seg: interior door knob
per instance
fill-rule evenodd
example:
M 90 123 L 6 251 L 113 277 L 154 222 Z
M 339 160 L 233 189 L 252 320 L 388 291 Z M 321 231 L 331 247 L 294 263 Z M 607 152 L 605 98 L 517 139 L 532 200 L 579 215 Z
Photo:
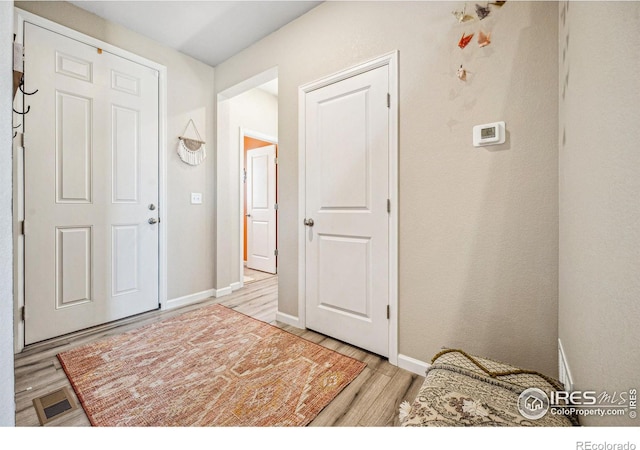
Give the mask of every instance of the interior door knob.
M 304 219 L 304 225 L 307 226 L 312 227 L 314 226 L 314 222 L 313 219 Z
M 148 221 L 149 224 L 153 224 L 152 225 L 157 223 L 159 221 L 155 218 L 150 218 Z

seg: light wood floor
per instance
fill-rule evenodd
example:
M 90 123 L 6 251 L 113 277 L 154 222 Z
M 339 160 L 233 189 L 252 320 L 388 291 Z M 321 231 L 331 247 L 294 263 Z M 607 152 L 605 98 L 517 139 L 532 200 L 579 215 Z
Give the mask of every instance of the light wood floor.
M 312 331 L 298 329 L 275 321 L 277 305 L 277 276 L 260 276 L 229 296 L 218 299 L 209 299 L 200 303 L 169 311 L 155 311 L 63 337 L 30 346 L 15 357 L 16 405 L 16 425 L 20 427 L 40 426 L 32 400 L 67 385 L 73 393 L 69 382 L 56 357 L 57 353 L 116 334 L 124 332 L 213 303 L 218 303 L 252 316 L 326 347 L 365 362 L 367 366 L 359 376 L 351 383 L 311 422 L 310 426 L 398 426 L 398 407 L 402 401 L 415 399 L 424 378 L 389 364 L 386 359 Z M 50 422 L 45 426 L 90 426 L 87 416 L 81 408 Z
M 244 269 L 244 285 L 252 283 L 256 281 L 260 281 L 275 276 L 275 275 L 268 273 L 250 269 L 246 267 Z

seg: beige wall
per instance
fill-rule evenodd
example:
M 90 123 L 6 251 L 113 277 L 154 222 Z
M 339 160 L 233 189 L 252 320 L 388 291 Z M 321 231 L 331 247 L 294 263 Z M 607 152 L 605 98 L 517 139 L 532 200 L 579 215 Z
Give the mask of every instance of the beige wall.
M 213 92 L 214 80 L 214 69 L 185 55 L 157 43 L 65 2 L 29 2 L 16 2 L 17 7 L 33 13 L 166 66 L 168 73 L 167 171 L 168 245 L 168 300 L 205 291 L 215 287 L 215 131 L 214 125 L 215 99 Z M 200 166 L 193 167 L 182 162 L 176 152 L 177 137 L 183 134 L 189 118 L 193 118 L 200 133 L 207 143 L 208 157 Z M 190 192 L 203 192 L 203 205 L 190 205 Z
M 12 217 L 12 132 L 11 125 L 12 121 L 11 112 L 8 105 L 12 103 L 12 77 L 10 67 L 13 67 L 12 51 L 13 9 L 13 2 L 7 1 L 0 1 L 0 66 L 3 70 L 0 74 L 0 138 L 0 213 L 0 427 L 13 426 L 15 422 L 14 372 L 13 341 L 13 282 Z
M 451 2 L 327 2 L 215 68 L 218 93 L 260 72 L 278 65 L 279 83 L 279 271 L 280 311 L 297 317 L 298 293 L 298 128 L 298 86 L 393 50 L 400 52 L 400 140 L 399 353 L 427 362 L 443 346 L 454 347 L 557 375 L 557 129 L 558 125 L 557 2 L 510 2 L 481 23 L 457 24 L 451 13 Z M 479 150 L 471 146 L 472 126 L 505 119 L 509 135 L 506 145 Z M 492 44 L 480 50 L 474 40 L 464 51 L 456 46 L 463 31 L 476 31 L 479 24 L 492 31 Z M 454 75 L 461 63 L 472 73 L 465 84 Z
M 640 2 L 572 2 L 560 6 L 559 60 L 560 68 L 560 151 L 559 166 L 560 184 L 559 333 L 573 378 L 575 389 L 614 392 L 640 389 L 640 248 L 640 146 L 640 54 L 637 43 L 628 39 L 640 30 Z M 638 420 L 626 418 L 584 418 L 583 423 L 589 425 L 638 425 Z

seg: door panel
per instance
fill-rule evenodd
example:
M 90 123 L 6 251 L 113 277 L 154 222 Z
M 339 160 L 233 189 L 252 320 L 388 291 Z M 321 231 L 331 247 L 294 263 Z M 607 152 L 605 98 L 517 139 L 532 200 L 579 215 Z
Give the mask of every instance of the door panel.
M 133 95 L 139 95 L 140 89 L 140 79 L 132 75 L 112 70 L 111 73 L 112 74 L 111 81 L 111 88 L 119 91 Z
M 92 99 L 61 92 L 56 92 L 56 157 L 56 171 L 57 203 L 91 203 L 92 159 Z
M 57 307 L 60 308 L 87 302 L 91 300 L 92 282 L 91 271 L 92 249 L 91 227 L 58 227 L 56 239 L 56 263 Z
M 276 273 L 276 187 L 275 144 L 247 151 L 247 182 L 246 186 L 247 194 L 247 267 L 253 269 L 271 273 Z
M 56 73 L 79 79 L 88 82 L 92 82 L 93 74 L 93 66 L 92 62 L 56 51 Z
M 113 175 L 112 184 L 113 188 L 112 197 L 112 203 L 137 203 L 138 197 L 138 175 L 140 171 L 138 158 L 139 152 L 138 144 L 139 140 L 138 134 L 139 126 L 139 111 L 112 105 L 112 135 L 111 139 L 112 145 L 112 159 Z
M 372 308 L 370 287 L 372 283 L 371 276 L 371 239 L 346 236 L 335 236 L 318 234 L 318 301 L 319 307 L 337 314 L 348 314 L 366 319 L 371 316 Z
M 25 345 L 158 308 L 158 224 L 149 224 L 148 219 L 157 217 L 157 210 L 149 211 L 148 204 L 158 205 L 158 82 L 157 71 L 74 40 L 25 22 L 25 82 L 39 92 L 29 98 L 31 109 L 25 120 Z
M 389 196 L 389 114 L 387 106 L 388 80 L 388 68 L 384 66 L 307 93 L 305 104 L 306 218 L 314 221 L 305 230 L 306 323 L 307 327 L 384 356 L 388 355 L 388 321 L 386 313 L 389 297 L 389 216 L 387 210 L 387 200 Z
M 321 191 L 321 209 L 325 211 L 332 209 L 367 209 L 369 205 L 369 174 L 370 152 L 368 130 L 367 109 L 370 93 L 367 88 L 350 92 L 317 103 L 318 147 L 321 151 L 319 162 L 322 176 Z

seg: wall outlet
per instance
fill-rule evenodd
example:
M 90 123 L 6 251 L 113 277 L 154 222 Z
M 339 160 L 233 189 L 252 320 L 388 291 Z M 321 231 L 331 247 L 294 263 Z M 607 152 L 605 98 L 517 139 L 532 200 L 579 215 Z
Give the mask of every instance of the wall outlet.
M 202 193 L 191 193 L 191 204 L 202 204 Z

